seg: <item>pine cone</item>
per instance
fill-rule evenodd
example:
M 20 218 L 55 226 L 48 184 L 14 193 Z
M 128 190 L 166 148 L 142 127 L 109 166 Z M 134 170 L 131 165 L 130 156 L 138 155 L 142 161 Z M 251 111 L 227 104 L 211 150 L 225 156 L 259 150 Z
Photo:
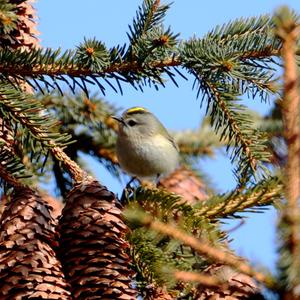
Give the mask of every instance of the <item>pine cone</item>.
M 171 174 L 167 177 L 163 179 L 159 182 L 159 187 L 165 188 L 167 190 L 175 193 L 182 196 L 184 200 L 190 204 L 194 204 L 200 201 L 207 200 L 208 196 L 205 190 L 205 185 L 201 181 L 198 176 L 195 175 L 195 173 L 183 166 L 182 166 L 176 170 Z
M 49 207 L 37 193 L 27 188 L 18 188 L 15 192 L 10 202 L 6 207 L 0 222 L 0 300 L 48 299 L 71 299 L 62 271 L 60 262 L 57 260 L 56 255 L 53 249 L 57 244 L 57 237 L 55 228 L 56 224 L 50 214 Z
M 127 229 L 121 217 L 121 212 L 117 205 L 114 194 L 109 191 L 95 180 L 90 182 L 78 185 L 71 190 L 67 197 L 66 205 L 63 211 L 60 223 L 61 243 L 60 241 L 61 260 L 64 266 L 67 279 L 71 285 L 71 289 L 75 299 L 136 299 L 136 291 L 131 287 L 133 272 L 129 267 L 130 259 L 126 252 L 129 247 L 128 243 L 124 239 Z
M 263 300 L 264 298 L 260 293 L 256 283 L 250 276 L 239 273 L 235 271 L 231 268 L 227 266 L 218 264 L 213 264 L 206 269 L 203 273 L 216 276 L 221 279 L 228 283 L 233 289 L 228 290 L 220 289 L 219 290 L 199 287 L 196 299 L 199 300 L 208 300 L 206 299 L 215 300 L 231 300 L 250 299 Z
M 0 219 L 5 209 L 8 199 L 9 198 L 5 195 L 2 195 L 0 198 Z
M 175 299 L 163 288 L 152 284 L 150 285 L 149 285 L 144 289 L 145 299 L 150 300 L 170 300 Z
M 10 0 L 9 2 L 16 5 L 15 13 L 18 17 L 17 24 L 16 28 L 8 33 L 2 33 L 0 36 L 0 41 L 1 47 L 9 47 L 13 49 L 21 48 L 27 50 L 38 47 L 39 43 L 37 36 L 39 33 L 36 28 L 37 23 L 36 21 L 35 10 L 31 3 L 35 1 Z
M 58 219 L 61 215 L 63 207 L 64 206 L 62 202 L 55 198 L 51 196 L 46 193 L 43 193 L 42 196 L 43 198 L 51 208 L 51 215 L 54 219 Z

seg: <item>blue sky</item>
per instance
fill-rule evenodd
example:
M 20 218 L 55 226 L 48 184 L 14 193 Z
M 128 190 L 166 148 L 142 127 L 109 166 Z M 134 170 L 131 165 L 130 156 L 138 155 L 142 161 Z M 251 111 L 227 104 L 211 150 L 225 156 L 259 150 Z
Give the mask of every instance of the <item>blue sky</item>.
M 93 0 L 80 1 L 76 0 L 40 0 L 35 3 L 38 12 L 40 36 L 42 46 L 53 48 L 60 47 L 64 49 L 73 48 L 86 38 L 91 38 L 95 37 L 103 42 L 109 47 L 127 42 L 126 33 L 138 7 L 143 1 L 132 0 L 128 1 L 116 0 L 105 1 Z M 217 0 L 204 1 L 194 0 L 173 0 L 172 7 L 167 15 L 165 25 L 171 25 L 174 32 L 180 33 L 180 39 L 187 39 L 193 36 L 200 37 L 216 26 L 237 18 L 259 15 L 272 12 L 281 5 L 286 4 L 300 13 L 300 0 L 283 1 L 275 0 L 254 0 L 250 1 L 232 0 L 223 1 Z M 196 128 L 203 117 L 204 110 L 200 108 L 200 102 L 196 98 L 196 93 L 192 89 L 192 81 L 184 81 L 178 77 L 179 89 L 171 83 L 158 91 L 149 88 L 145 89 L 144 93 L 138 92 L 129 86 L 123 86 L 124 96 L 118 95 L 109 89 L 105 98 L 121 107 L 126 108 L 137 105 L 146 107 L 156 114 L 168 128 L 175 129 Z M 262 214 L 251 214 L 245 219 L 245 223 L 231 233 L 231 237 L 235 240 L 230 244 L 240 254 L 247 256 L 252 262 L 274 268 L 276 243 L 275 236 L 276 214 L 272 209 Z M 235 185 L 230 161 L 220 152 L 215 160 L 207 159 L 201 159 L 200 165 L 209 175 L 217 189 L 221 191 L 228 191 Z M 120 192 L 121 185 L 112 179 L 97 162 L 88 160 L 92 169 L 99 180 L 115 192 Z M 250 100 L 245 102 L 252 108 L 262 113 L 269 111 L 270 105 Z M 238 222 L 234 221 L 227 224 L 226 228 L 233 228 Z

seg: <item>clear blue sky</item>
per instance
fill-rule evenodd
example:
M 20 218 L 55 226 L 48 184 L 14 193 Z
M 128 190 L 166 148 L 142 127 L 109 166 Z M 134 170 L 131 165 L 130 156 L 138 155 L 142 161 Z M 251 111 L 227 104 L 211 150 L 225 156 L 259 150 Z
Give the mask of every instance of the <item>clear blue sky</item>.
M 109 47 L 127 42 L 126 32 L 135 14 L 137 7 L 143 2 L 136 0 L 112 0 L 108 1 L 90 0 L 83 1 L 75 0 L 46 0 L 38 1 L 35 5 L 38 11 L 40 36 L 42 46 L 54 48 L 60 47 L 64 49 L 73 48 L 81 42 L 84 37 L 91 38 L 95 37 L 103 42 Z M 172 25 L 173 32 L 179 32 L 182 39 L 187 39 L 193 36 L 201 37 L 208 31 L 218 25 L 240 17 L 256 16 L 267 13 L 272 13 L 278 6 L 286 4 L 300 13 L 300 0 L 254 0 L 250 1 L 232 0 L 223 1 L 219 0 L 202 1 L 196 0 L 173 0 L 173 4 L 166 18 L 165 25 Z M 170 82 L 166 88 L 158 91 L 148 88 L 143 93 L 135 91 L 133 88 L 124 86 L 124 96 L 116 94 L 110 89 L 105 98 L 123 108 L 138 105 L 145 106 L 155 113 L 169 129 L 196 128 L 204 114 L 196 97 L 195 92 L 191 90 L 192 82 L 178 79 L 179 89 Z M 250 214 L 243 225 L 232 232 L 231 236 L 235 240 L 230 244 L 238 253 L 246 256 L 253 262 L 274 268 L 276 241 L 275 232 L 276 216 L 274 210 L 270 210 L 263 214 Z M 214 160 L 206 159 L 201 160 L 200 165 L 210 176 L 217 188 L 221 191 L 228 191 L 235 185 L 231 170 L 231 166 L 228 159 L 221 154 Z M 99 180 L 116 192 L 120 192 L 120 185 L 108 175 L 98 163 L 89 161 L 92 169 Z M 262 113 L 266 113 L 271 106 L 250 100 L 247 104 Z M 230 229 L 238 223 L 234 221 L 223 226 Z

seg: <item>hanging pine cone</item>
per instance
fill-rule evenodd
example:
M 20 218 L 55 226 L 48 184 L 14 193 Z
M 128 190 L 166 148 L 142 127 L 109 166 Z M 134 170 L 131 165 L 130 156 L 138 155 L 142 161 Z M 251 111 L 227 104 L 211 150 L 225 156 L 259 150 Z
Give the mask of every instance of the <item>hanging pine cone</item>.
M 54 219 L 58 219 L 61 215 L 62 210 L 64 205 L 63 205 L 62 201 L 60 201 L 52 196 L 46 193 L 42 193 L 42 197 L 51 208 L 51 215 Z
M 90 181 L 86 183 L 78 185 L 68 194 L 65 208 L 63 210 L 62 217 L 60 221 L 60 230 L 61 235 L 60 244 L 61 258 L 67 279 L 71 285 L 72 293 L 75 299 L 136 299 L 136 291 L 131 287 L 133 272 L 130 268 L 130 259 L 126 252 L 129 246 L 124 239 L 127 229 L 121 217 L 121 212 L 116 201 L 114 194 L 110 192 L 96 181 Z
M 56 224 L 50 214 L 49 207 L 37 193 L 27 188 L 18 188 L 13 195 L 11 200 L 4 210 L 0 223 L 0 300 L 51 299 L 60 299 L 64 300 L 71 299 L 61 268 L 61 264 L 57 259 L 53 247 L 57 246 Z
M 219 264 L 213 264 L 204 270 L 204 274 L 216 276 L 226 282 L 230 285 L 231 289 L 217 289 L 204 288 L 200 286 L 198 290 L 196 299 L 199 300 L 239 300 L 243 299 L 262 300 L 265 298 L 261 294 L 259 289 L 256 283 L 250 276 L 242 274 L 233 270 L 233 269 L 227 266 Z
M 38 47 L 38 42 L 37 36 L 39 33 L 36 28 L 37 23 L 36 22 L 35 10 L 31 3 L 33 3 L 33 0 L 29 1 L 19 0 L 11 0 L 7 2 L 16 6 L 12 11 L 17 18 L 16 25 L 14 29 L 8 31 L 8 32 L 0 30 L 0 47 L 8 47 L 14 49 L 21 48 L 27 50 Z M 2 14 L 0 17 L 0 25 L 10 24 L 10 23 L 14 22 L 9 14 Z
M 177 194 L 182 196 L 184 200 L 190 204 L 194 204 L 200 201 L 206 200 L 208 197 L 207 193 L 205 189 L 205 186 L 198 176 L 196 176 L 194 172 L 183 166 L 177 169 L 167 177 L 162 179 L 159 183 L 158 187 L 163 188 L 169 191 L 169 192 L 173 192 Z

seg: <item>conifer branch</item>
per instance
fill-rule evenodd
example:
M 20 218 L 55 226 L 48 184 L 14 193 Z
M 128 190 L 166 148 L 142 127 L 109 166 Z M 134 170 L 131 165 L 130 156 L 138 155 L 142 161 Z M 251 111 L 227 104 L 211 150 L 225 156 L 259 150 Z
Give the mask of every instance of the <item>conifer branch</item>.
M 172 259 L 172 255 L 167 250 L 167 244 L 162 242 L 162 238 L 157 236 L 159 235 L 155 232 L 150 232 L 144 228 L 136 228 L 129 234 L 127 238 L 131 245 L 131 249 L 130 250 L 133 263 L 137 272 L 137 281 L 142 287 L 145 282 L 161 286 L 169 285 L 168 280 L 161 270 L 167 266 L 168 269 L 175 268 L 177 262 Z M 158 244 L 164 245 L 159 247 Z
M 246 212 L 248 208 L 269 205 L 273 203 L 277 200 L 282 199 L 282 184 L 275 178 L 271 178 L 271 179 L 258 182 L 255 186 L 245 191 L 235 191 L 226 195 L 218 196 L 214 196 L 207 200 L 200 203 L 196 208 L 196 215 L 205 217 L 211 219 L 231 217 L 235 215 L 239 212 Z
M 40 142 L 45 148 L 56 146 L 63 146 L 69 138 L 66 134 L 62 134 L 56 133 L 52 130 L 57 124 L 49 115 L 37 100 L 33 99 L 33 96 L 27 95 L 16 89 L 10 84 L 0 83 L 0 106 L 3 114 L 6 118 L 14 120 L 28 130 L 33 138 Z
M 159 60 L 150 62 L 145 65 L 135 60 L 128 62 L 116 63 L 112 64 L 100 71 L 96 72 L 88 68 L 83 68 L 74 64 L 70 64 L 62 65 L 59 61 L 42 65 L 38 64 L 29 65 L 25 64 L 24 65 L 20 64 L 9 65 L 7 62 L 2 64 L 0 59 L 0 73 L 14 76 L 15 75 L 33 77 L 44 76 L 48 76 L 52 77 L 60 75 L 66 75 L 71 77 L 88 76 L 97 76 L 104 77 L 105 74 L 109 75 L 110 74 L 117 73 L 142 72 L 146 67 L 150 69 L 161 69 L 169 67 L 179 66 L 181 63 L 179 59 L 174 57 L 163 60 L 164 61 Z M 0 50 L 0 52 L 6 50 Z
M 139 72 L 143 71 L 146 67 L 150 69 L 162 69 L 171 67 L 182 66 L 182 61 L 180 56 L 175 56 L 161 60 L 152 61 L 145 64 L 141 64 L 135 60 L 128 62 L 114 63 L 104 68 L 100 71 L 96 72 L 88 68 L 82 68 L 74 63 L 70 64 L 62 64 L 60 61 L 51 63 L 37 64 L 13 64 L 11 65 L 7 62 L 0 62 L 0 73 L 10 75 L 18 75 L 22 76 L 35 77 L 43 75 L 52 77 L 60 75 L 65 75 L 73 77 L 84 76 L 94 76 L 96 75 L 101 76 L 117 73 Z M 278 56 L 280 55 L 280 49 L 271 49 L 267 47 L 266 49 L 247 51 L 241 55 L 241 60 L 252 59 L 258 59 L 267 57 Z M 5 52 L 3 55 L 5 58 Z M 0 52 L 5 50 L 0 50 Z
M 43 49 L 32 49 L 29 54 L 19 50 L 12 52 L 5 49 L 0 50 L 0 73 L 5 77 L 12 76 L 16 78 L 34 78 L 44 82 L 47 88 L 59 88 L 57 82 L 67 80 L 64 76 L 70 77 L 73 84 L 85 90 L 84 82 L 97 84 L 104 94 L 105 87 L 97 80 L 101 78 L 112 87 L 110 80 L 122 81 L 128 82 L 134 86 L 134 82 L 140 84 L 142 79 L 148 78 L 150 83 L 158 83 L 164 85 L 160 73 L 165 72 L 175 84 L 174 76 L 169 69 L 178 66 L 184 66 L 187 58 L 178 44 L 175 37 L 168 28 L 165 32 L 161 27 L 164 17 L 170 5 L 161 5 L 159 1 L 147 0 L 139 10 L 130 30 L 129 38 L 131 43 L 126 52 L 126 45 L 122 47 L 118 46 L 107 50 L 102 42 L 95 40 L 86 40 L 78 46 L 76 51 L 68 50 L 61 54 L 60 50 Z M 213 61 L 215 53 L 211 54 L 208 66 L 212 72 L 223 69 L 223 73 L 231 70 L 231 60 L 254 65 L 259 67 L 259 61 L 267 59 L 271 61 L 272 56 L 278 56 L 280 51 L 280 45 L 272 33 L 272 22 L 268 16 L 234 21 L 215 29 L 200 41 L 206 47 L 210 47 L 212 40 L 216 47 L 225 49 L 222 60 Z M 240 75 L 236 74 L 238 80 L 243 79 L 263 91 L 273 92 L 268 82 L 269 77 L 265 74 L 260 74 L 261 80 L 252 79 L 253 72 L 248 76 L 249 71 L 244 73 L 239 70 Z M 264 63 L 264 68 L 271 68 Z M 131 55 L 134 48 L 135 55 Z M 198 46 L 194 45 L 197 52 Z
M 145 5 L 146 3 L 149 7 L 149 11 L 148 14 L 146 14 L 145 20 L 143 26 L 142 26 L 140 35 L 141 35 L 147 31 L 150 28 L 151 24 L 152 23 L 154 18 L 153 17 L 155 13 L 159 7 L 160 3 L 160 0 L 156 0 L 154 1 L 145 1 Z
M 217 277 L 215 276 L 206 275 L 199 273 L 175 270 L 174 272 L 174 276 L 177 280 L 189 282 L 194 281 L 202 285 L 207 287 L 225 289 L 223 290 L 229 289 L 229 285 L 225 283 Z
M 263 164 L 264 163 L 269 161 L 269 152 L 267 151 L 266 140 L 260 132 L 254 128 L 252 119 L 244 106 L 237 103 L 237 98 L 236 90 L 223 82 L 213 82 L 214 79 L 207 78 L 205 74 L 199 81 L 200 88 L 204 89 L 207 100 L 207 109 L 209 112 L 212 120 L 211 123 L 217 133 L 220 133 L 220 139 L 225 141 L 227 145 L 226 149 L 230 154 L 231 162 L 238 162 L 235 171 L 237 177 L 242 185 L 246 178 L 251 174 L 267 174 L 267 171 Z
M 58 147 L 52 147 L 51 150 L 52 154 L 62 163 L 71 175 L 71 176 L 76 183 L 82 182 L 87 176 L 86 172 L 80 168 L 80 166 L 74 161 L 64 152 L 62 148 Z
M 71 64 L 62 64 L 60 61 L 51 63 L 37 64 L 9 64 L 9 62 L 0 62 L 0 73 L 10 75 L 16 75 L 34 77 L 42 75 L 48 76 L 67 75 L 72 77 L 97 75 L 102 76 L 105 74 L 136 72 L 144 71 L 142 70 L 146 67 L 150 69 L 161 69 L 171 67 L 182 66 L 182 61 L 179 55 L 161 60 L 148 62 L 146 65 L 142 64 L 135 60 L 128 62 L 114 63 L 104 68 L 100 72 L 96 72 L 88 68 L 82 68 L 73 63 Z M 278 56 L 281 54 L 280 49 L 271 49 L 267 47 L 263 49 L 247 51 L 242 54 L 240 58 L 243 60 L 250 59 L 258 59 L 267 57 Z M 17 50 L 14 55 L 18 55 Z M 5 57 L 5 52 L 1 55 Z M 7 50 L 1 50 L 2 52 Z M 33 49 L 32 51 L 37 51 Z
M 131 47 L 129 47 L 128 51 L 126 56 L 132 56 L 132 47 L 139 42 L 142 38 L 146 36 L 146 34 L 154 28 L 162 24 L 164 18 L 167 10 L 169 9 L 170 5 L 161 5 L 159 0 L 144 0 L 142 6 L 139 7 L 137 12 L 136 17 L 133 21 L 133 25 L 129 27 L 129 33 L 127 34 L 129 38 L 131 43 Z
M 1 163 L 0 177 L 5 181 L 15 186 L 23 186 L 25 185 L 19 182 L 19 178 L 32 176 L 26 172 L 25 167 L 21 162 L 20 159 L 15 156 L 13 149 L 12 149 L 6 145 L 0 140 L 0 148 L 1 146 L 0 155 Z M 80 182 L 86 177 L 86 173 L 81 169 L 77 163 L 70 159 L 68 155 L 67 156 L 61 147 L 54 146 L 49 149 L 55 157 L 63 164 L 70 173 L 75 182 Z M 50 147 L 51 145 L 51 141 L 49 141 Z
M 15 187 L 23 187 L 24 185 L 17 179 L 11 175 L 11 173 L 6 170 L 5 169 L 1 164 L 0 167 L 0 178 L 6 182 L 7 183 Z
M 241 60 L 256 59 L 270 58 L 275 57 L 279 57 L 281 54 L 281 49 L 276 49 L 267 46 L 266 48 L 260 49 L 255 50 L 245 51 L 240 57 Z
M 208 258 L 220 263 L 227 265 L 235 269 L 244 274 L 251 276 L 269 288 L 274 287 L 274 283 L 273 278 L 269 275 L 259 272 L 254 269 L 241 258 L 230 253 L 224 251 L 208 243 L 204 240 L 197 238 L 185 233 L 184 231 L 173 226 L 153 219 L 148 215 L 144 213 L 140 212 L 134 216 L 130 216 L 125 214 L 128 218 L 153 230 L 164 235 L 166 235 L 172 238 L 180 241 L 184 244 L 189 246 L 201 255 Z
M 258 90 L 262 87 L 260 82 L 264 83 L 270 76 L 265 72 L 259 71 L 260 67 L 247 66 L 246 69 L 239 60 L 239 54 L 235 53 L 235 49 L 230 45 L 224 48 L 220 46 L 220 41 L 208 38 L 200 40 L 192 40 L 184 44 L 180 54 L 183 60 L 183 65 L 195 78 L 195 83 L 198 90 L 197 95 L 203 94 L 202 102 L 205 99 L 207 103 L 207 113 L 210 115 L 215 132 L 221 132 L 221 139 L 225 139 L 227 146 L 227 150 L 230 153 L 232 161 L 238 161 L 236 172 L 237 177 L 242 181 L 251 174 L 257 175 L 261 173 L 265 174 L 267 171 L 263 164 L 269 160 L 269 156 L 266 146 L 266 141 L 262 134 L 253 128 L 253 123 L 246 109 L 246 107 L 238 103 L 240 95 L 245 92 L 243 85 L 255 82 Z M 207 47 L 211 47 L 211 52 L 207 54 Z M 248 45 L 251 49 L 252 44 Z M 238 51 L 243 52 L 240 48 Z
M 73 161 L 66 155 L 60 146 L 64 147 L 66 142 L 69 138 L 69 136 L 65 134 L 55 133 L 50 130 L 58 124 L 51 119 L 49 114 L 45 110 L 38 101 L 33 99 L 33 96 L 24 94 L 20 91 L 15 89 L 9 84 L 2 84 L 0 86 L 0 106 L 2 106 L 2 112 L 9 116 L 28 130 L 33 138 L 40 142 L 42 146 L 50 150 L 54 156 L 64 164 L 76 182 L 82 181 L 85 175 L 84 171 Z M 12 181 L 13 179 L 7 176 L 6 179 Z
M 134 195 L 130 201 L 133 205 L 133 209 L 136 202 L 140 203 L 145 208 L 155 214 L 159 211 L 162 215 L 162 219 L 167 220 L 178 213 L 185 219 L 194 221 L 190 225 L 190 230 L 195 230 L 199 226 L 205 226 L 203 222 L 206 219 L 213 220 L 221 218 L 226 218 L 239 217 L 238 212 L 245 212 L 252 207 L 251 212 L 259 211 L 259 208 L 276 203 L 282 198 L 283 189 L 282 184 L 276 177 L 258 182 L 256 185 L 245 190 L 238 190 L 225 194 L 212 196 L 206 200 L 198 201 L 193 205 L 190 204 L 180 195 L 159 189 L 139 188 L 135 191 Z M 158 203 L 157 199 L 161 199 Z
M 129 62 L 114 63 L 106 67 L 100 72 L 96 72 L 88 68 L 77 67 L 75 63 L 63 65 L 59 62 L 55 63 L 56 62 L 41 65 L 39 64 L 28 65 L 16 64 L 10 65 L 8 62 L 0 64 L 0 73 L 11 75 L 16 75 L 34 77 L 42 75 L 51 77 L 61 75 L 65 75 L 73 77 L 84 76 L 90 76 L 95 75 L 102 76 L 115 73 L 142 72 L 146 67 L 150 69 L 160 69 L 172 67 L 181 66 L 182 62 L 179 56 L 176 56 L 160 60 L 148 62 L 146 65 L 134 60 Z M 252 59 L 258 59 L 267 57 L 278 56 L 280 55 L 280 49 L 271 49 L 267 48 L 259 50 L 246 52 L 241 55 L 241 60 Z
M 208 88 L 214 97 L 214 100 L 216 104 L 220 109 L 224 115 L 231 129 L 230 131 L 235 135 L 236 140 L 241 146 L 243 150 L 243 151 L 248 158 L 249 163 L 252 169 L 256 171 L 257 165 L 257 160 L 250 149 L 249 145 L 253 142 L 247 138 L 244 133 L 243 134 L 240 128 L 240 127 L 237 122 L 236 118 L 232 116 L 232 112 L 231 111 L 228 107 L 221 94 L 218 90 L 217 88 L 212 82 L 206 81 L 205 83 Z
M 174 276 L 178 281 L 187 282 L 196 282 L 202 286 L 200 287 L 207 287 L 213 290 L 216 289 L 216 290 L 231 291 L 231 292 L 236 291 L 240 291 L 244 293 L 245 291 L 237 286 L 234 286 L 227 283 L 215 276 L 193 272 L 183 271 L 176 270 L 175 272 L 174 270 Z
M 28 177 L 31 175 L 26 172 L 25 167 L 21 162 L 19 158 L 15 155 L 11 148 L 4 143 L 0 140 L 0 178 L 5 182 L 15 187 L 19 187 L 26 186 L 21 182 L 21 178 Z
M 33 95 L 27 95 L 15 89 L 9 84 L 0 84 L 0 105 L 2 105 L 2 111 L 9 115 L 18 122 L 31 133 L 31 136 L 35 139 L 40 142 L 43 147 L 50 150 L 55 157 L 61 162 L 70 173 L 75 182 L 81 182 L 86 176 L 85 172 L 80 168 L 78 164 L 71 159 L 63 150 L 66 144 L 70 137 L 68 134 L 64 134 L 52 132 L 52 128 L 57 126 L 57 122 L 53 120 L 45 109 L 38 100 L 34 99 Z

